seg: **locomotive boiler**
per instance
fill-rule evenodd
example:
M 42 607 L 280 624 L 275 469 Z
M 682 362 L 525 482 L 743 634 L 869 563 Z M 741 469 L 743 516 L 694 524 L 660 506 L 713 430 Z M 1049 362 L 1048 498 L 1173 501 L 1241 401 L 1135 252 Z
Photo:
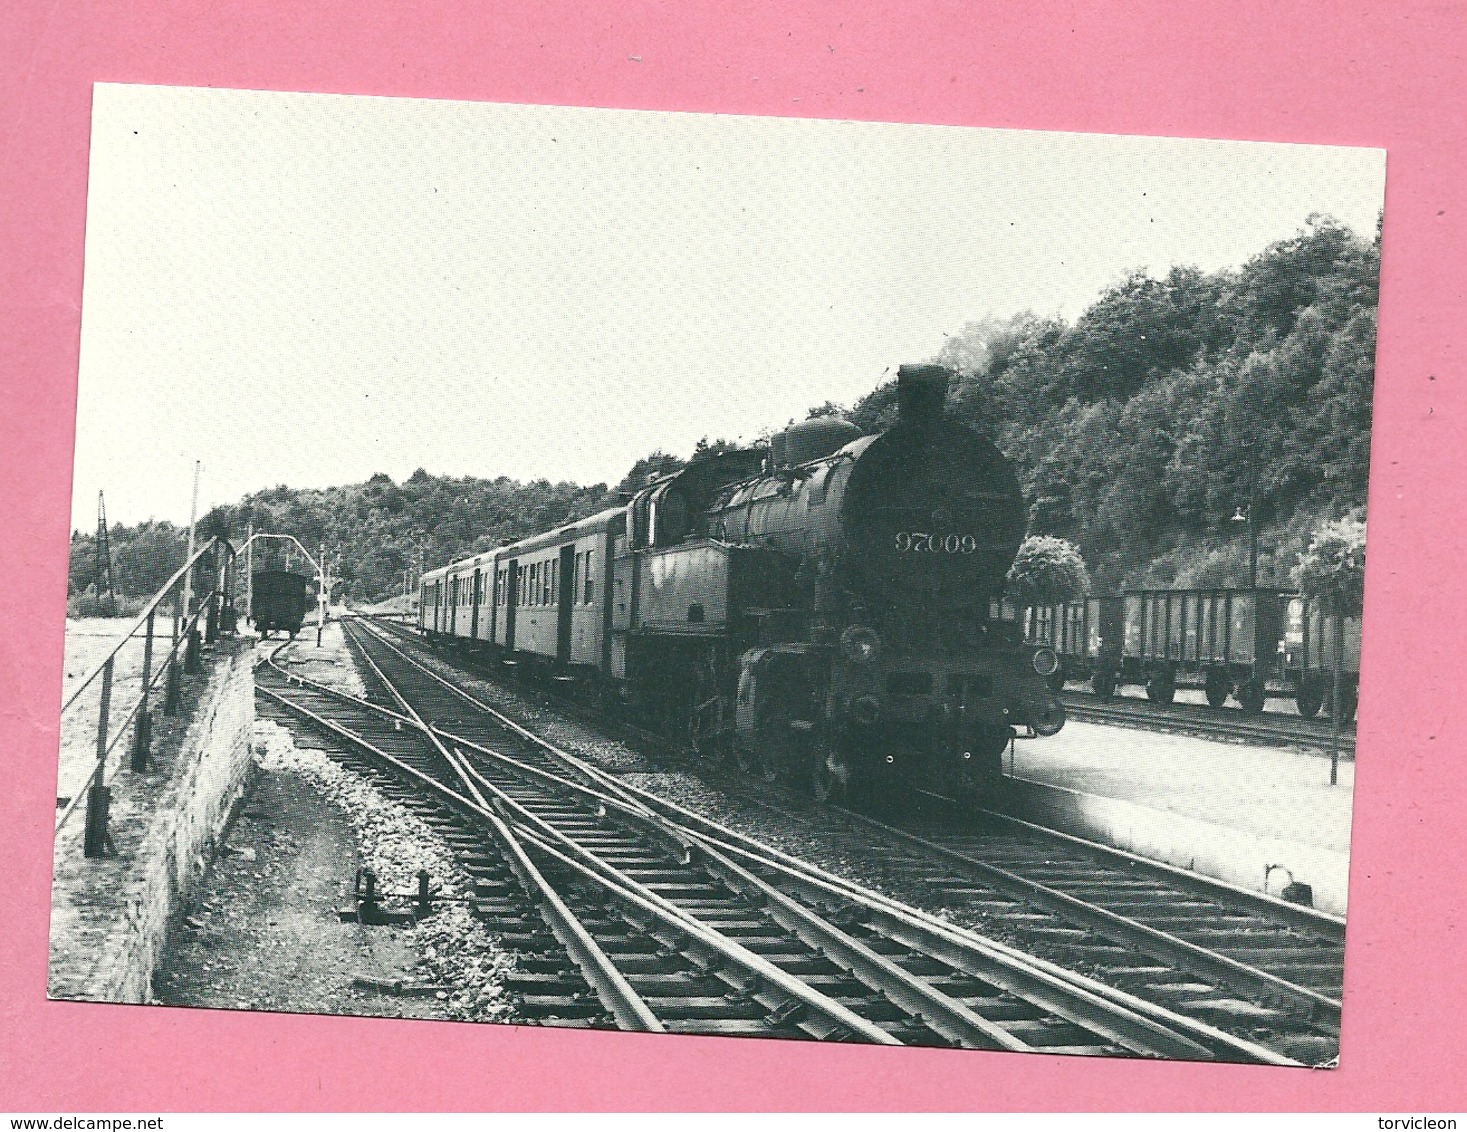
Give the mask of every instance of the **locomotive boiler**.
M 988 440 L 943 416 L 949 374 L 937 366 L 902 366 L 897 379 L 899 422 L 878 436 L 864 436 L 849 422 L 825 417 L 789 427 L 765 449 L 722 452 L 646 484 L 622 507 L 425 575 L 419 614 L 425 632 L 483 641 L 509 665 L 543 664 L 563 679 L 610 691 L 643 716 L 707 752 L 727 752 L 753 774 L 802 780 L 820 797 L 863 796 L 906 784 L 967 797 L 983 796 L 998 782 L 1004 748 L 1016 735 L 1053 735 L 1064 725 L 1064 710 L 1045 682 L 1054 652 L 1026 643 L 1020 624 L 1001 599 L 1004 580 L 1025 531 L 1025 506 L 1013 467 Z

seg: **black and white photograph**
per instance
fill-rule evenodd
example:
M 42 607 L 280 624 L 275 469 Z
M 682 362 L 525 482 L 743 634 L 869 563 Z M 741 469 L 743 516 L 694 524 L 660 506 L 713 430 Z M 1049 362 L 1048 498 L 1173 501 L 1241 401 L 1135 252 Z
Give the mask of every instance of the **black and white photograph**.
M 1323 1068 L 1339 1061 L 1358 704 L 1373 675 L 1360 655 L 1385 156 L 1373 148 L 99 83 L 93 97 L 48 979 L 52 999 L 193 1008 Z

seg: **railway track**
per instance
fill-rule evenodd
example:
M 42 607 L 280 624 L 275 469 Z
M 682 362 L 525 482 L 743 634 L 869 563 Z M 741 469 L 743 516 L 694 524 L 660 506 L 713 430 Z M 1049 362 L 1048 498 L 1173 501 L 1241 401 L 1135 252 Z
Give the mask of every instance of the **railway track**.
M 1272 1051 L 1001 947 L 687 816 L 685 822 L 467 697 L 378 635 L 357 628 L 351 634 L 371 677 L 364 701 L 293 677 L 279 664 L 260 669 L 258 688 L 269 709 L 320 735 L 397 792 L 409 790 L 460 851 L 484 890 L 478 910 L 526 957 L 535 993 L 511 984 L 525 998 L 525 1015 L 631 1028 L 1092 1054 L 1289 1062 Z
M 1060 696 L 1071 719 L 1088 722 L 1102 723 L 1272 745 L 1304 745 L 1328 749 L 1335 740 L 1329 723 L 1276 713 L 1248 716 L 1236 709 L 1177 703 L 1161 705 L 1138 699 L 1121 698 L 1103 699 L 1090 693 L 1067 691 Z M 1355 748 L 1355 729 L 1353 721 L 1340 734 L 1341 749 L 1353 755 Z
M 1199 1019 L 1313 1065 L 1330 1060 L 1338 1051 L 1344 927 L 1342 919 L 993 813 L 915 832 L 842 811 L 834 822 L 831 808 L 815 806 L 791 793 L 772 807 L 809 825 L 816 841 L 870 856 L 874 837 L 880 840 L 883 868 L 903 871 L 928 898 L 920 902 L 930 910 L 957 910 L 986 930 L 1000 931 L 1020 942 L 1026 953 L 1043 955 L 1065 969 L 1082 970 L 1112 987 Z M 636 791 L 643 801 L 697 827 L 702 819 Z M 745 799 L 753 805 L 766 805 L 767 790 Z M 713 835 L 737 838 L 730 831 L 704 823 Z

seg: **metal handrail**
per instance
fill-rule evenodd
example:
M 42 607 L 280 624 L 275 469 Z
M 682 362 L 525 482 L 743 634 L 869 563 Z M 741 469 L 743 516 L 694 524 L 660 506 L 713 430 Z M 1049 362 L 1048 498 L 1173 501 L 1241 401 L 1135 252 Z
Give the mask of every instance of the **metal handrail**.
M 93 769 L 72 795 L 56 820 L 53 832 L 59 833 L 92 786 L 106 784 L 105 770 L 113 750 L 127 732 L 148 699 L 148 695 L 167 675 L 170 665 L 180 650 L 187 647 L 191 633 L 196 629 L 199 618 L 203 616 L 209 604 L 221 591 L 217 586 L 200 600 L 198 610 L 183 623 L 179 636 L 161 662 L 150 675 L 146 685 L 117 729 L 106 742 L 104 752 L 93 764 Z M 108 657 L 97 671 L 106 666 L 112 657 Z
M 97 663 L 94 668 L 64 703 L 61 709 L 63 714 L 74 704 L 81 694 L 101 673 L 106 666 L 146 622 L 177 582 L 207 553 L 222 541 L 228 546 L 228 542 L 217 537 L 212 538 L 185 563 L 175 573 L 152 597 L 126 632 L 108 654 Z M 186 618 L 189 612 L 184 609 L 183 613 Z M 201 601 L 200 610 L 205 605 Z

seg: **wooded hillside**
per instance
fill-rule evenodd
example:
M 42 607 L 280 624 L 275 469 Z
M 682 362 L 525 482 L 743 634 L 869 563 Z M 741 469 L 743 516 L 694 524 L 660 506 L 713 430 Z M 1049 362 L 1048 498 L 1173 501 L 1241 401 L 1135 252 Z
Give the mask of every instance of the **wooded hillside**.
M 949 398 L 951 413 L 988 434 L 1018 465 L 1030 511 L 1030 533 L 1067 537 L 1081 548 L 1099 592 L 1126 585 L 1241 585 L 1247 582 L 1247 524 L 1232 517 L 1248 510 L 1251 485 L 1260 532 L 1260 583 L 1284 583 L 1317 520 L 1363 513 L 1368 471 L 1379 268 L 1379 229 L 1370 242 L 1327 218 L 1313 218 L 1295 238 L 1272 245 L 1238 270 L 1208 274 L 1179 266 L 1158 280 L 1137 271 L 1118 282 L 1072 324 L 1028 315 L 972 322 L 946 344 L 938 359 L 961 374 Z M 895 386 L 888 382 L 856 405 L 850 415 L 869 432 L 895 420 Z
M 1239 585 L 1247 583 L 1247 525 L 1232 518 L 1248 508 L 1251 484 L 1260 528 L 1260 582 L 1283 584 L 1317 521 L 1363 515 L 1368 466 L 1380 234 L 1368 241 L 1330 219 L 1313 218 L 1295 238 L 1270 246 L 1238 270 L 1209 274 L 1179 266 L 1159 280 L 1138 271 L 1120 280 L 1072 323 L 1029 315 L 975 320 L 950 339 L 937 359 L 960 373 L 949 399 L 952 414 L 991 436 L 1017 464 L 1030 506 L 1030 533 L 1062 536 L 1079 545 L 1100 593 L 1128 584 Z M 293 533 L 314 552 L 323 541 L 339 561 L 345 598 L 368 603 L 401 592 L 404 572 L 432 566 L 611 506 L 618 497 L 609 487 L 434 476 L 421 469 L 399 485 L 383 474 L 363 483 L 316 490 L 275 487 L 209 513 L 203 528 L 241 539 L 246 526 Z M 183 560 L 184 531 L 163 522 L 114 527 L 110 534 L 118 586 L 132 596 L 152 593 Z M 849 416 L 868 432 L 895 420 L 895 386 L 887 382 L 852 407 Z M 82 593 L 94 582 L 94 538 L 77 532 L 72 539 L 69 593 Z M 659 451 L 638 462 L 620 487 L 681 461 Z M 828 402 L 810 414 L 842 411 Z

